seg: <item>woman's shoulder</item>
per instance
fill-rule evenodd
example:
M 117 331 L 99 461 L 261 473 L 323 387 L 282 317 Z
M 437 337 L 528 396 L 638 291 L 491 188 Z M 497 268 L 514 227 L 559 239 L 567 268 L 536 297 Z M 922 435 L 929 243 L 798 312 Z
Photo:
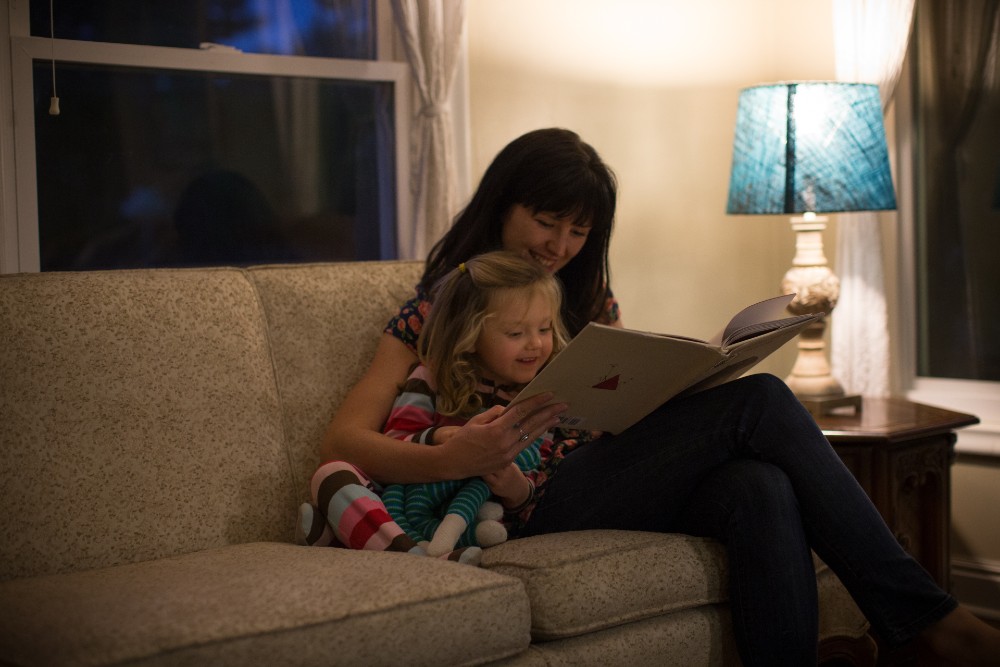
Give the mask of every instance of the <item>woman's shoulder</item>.
M 418 286 L 413 297 L 404 302 L 394 316 L 390 319 L 383 332 L 398 338 L 412 350 L 416 352 L 416 343 L 430 307 L 430 299 L 424 290 Z

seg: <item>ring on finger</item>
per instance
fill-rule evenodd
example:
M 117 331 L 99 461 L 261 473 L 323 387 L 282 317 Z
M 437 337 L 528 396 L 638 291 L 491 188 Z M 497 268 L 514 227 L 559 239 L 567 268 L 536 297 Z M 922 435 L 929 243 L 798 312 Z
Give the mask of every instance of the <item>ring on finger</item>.
M 524 432 L 524 430 L 518 424 L 518 430 L 520 435 L 517 442 L 526 442 L 530 437 L 528 433 Z

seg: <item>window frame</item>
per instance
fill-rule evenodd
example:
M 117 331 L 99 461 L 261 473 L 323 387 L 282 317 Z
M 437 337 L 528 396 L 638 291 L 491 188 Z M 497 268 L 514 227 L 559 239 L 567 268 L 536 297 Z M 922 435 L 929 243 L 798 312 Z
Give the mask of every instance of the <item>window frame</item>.
M 34 61 L 56 61 L 57 86 L 59 62 L 66 62 L 157 70 L 161 69 L 250 75 L 299 77 L 388 83 L 392 86 L 394 102 L 396 189 L 396 238 L 410 225 L 406 219 L 411 210 L 409 182 L 410 69 L 406 63 L 393 60 L 392 17 L 386 0 L 379 0 L 376 6 L 376 23 L 378 60 L 363 60 L 255 54 L 227 50 L 197 49 L 80 41 L 34 37 L 29 34 L 28 0 L 11 0 L 8 12 L 0 12 L 0 186 L 0 273 L 39 272 L 40 264 L 32 68 Z

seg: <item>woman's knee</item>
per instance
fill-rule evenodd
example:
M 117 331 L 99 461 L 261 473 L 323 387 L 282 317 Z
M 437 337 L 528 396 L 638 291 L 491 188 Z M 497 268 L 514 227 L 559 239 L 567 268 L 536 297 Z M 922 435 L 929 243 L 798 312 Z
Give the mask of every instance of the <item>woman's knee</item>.
M 735 382 L 743 387 L 750 394 L 783 401 L 794 397 L 787 385 L 783 380 L 772 374 L 766 373 L 759 373 L 745 376 Z

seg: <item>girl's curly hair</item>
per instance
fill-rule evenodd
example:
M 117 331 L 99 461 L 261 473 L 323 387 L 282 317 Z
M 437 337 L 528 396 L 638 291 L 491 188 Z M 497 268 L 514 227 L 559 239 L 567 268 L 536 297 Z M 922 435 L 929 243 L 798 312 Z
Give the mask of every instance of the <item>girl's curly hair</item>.
M 562 301 L 562 288 L 557 278 L 537 263 L 521 255 L 506 251 L 494 251 L 471 258 L 446 274 L 433 288 L 430 309 L 417 343 L 417 350 L 420 360 L 429 370 L 438 394 L 436 409 L 443 414 L 465 417 L 473 416 L 483 408 L 477 390 L 479 371 L 475 361 L 475 347 L 485 320 L 501 306 L 513 299 L 527 300 L 536 293 L 544 296 L 552 306 L 553 356 L 565 346 L 569 337 L 559 315 Z

